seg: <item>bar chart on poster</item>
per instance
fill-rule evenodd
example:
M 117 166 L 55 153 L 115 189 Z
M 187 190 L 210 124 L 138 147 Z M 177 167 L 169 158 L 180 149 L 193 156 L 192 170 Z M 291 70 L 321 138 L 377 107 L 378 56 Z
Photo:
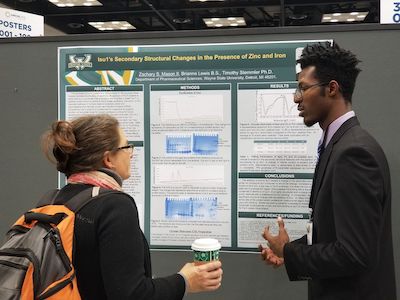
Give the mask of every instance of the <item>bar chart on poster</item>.
M 308 201 L 316 159 L 317 144 L 321 133 L 319 126 L 306 127 L 298 113 L 297 105 L 293 101 L 293 93 L 297 86 L 296 75 L 298 68 L 296 62 L 304 45 L 318 41 L 272 42 L 216 44 L 150 45 L 60 47 L 59 52 L 59 116 L 63 119 L 71 119 L 88 114 L 106 113 L 117 117 L 130 142 L 135 144 L 131 178 L 124 182 L 124 190 L 133 196 L 138 207 L 141 226 L 152 248 L 171 249 L 188 249 L 193 240 L 202 237 L 218 238 L 225 250 L 253 251 L 262 241 L 260 232 L 269 223 L 274 231 L 277 216 L 284 216 L 290 237 L 294 238 L 304 235 L 309 214 Z

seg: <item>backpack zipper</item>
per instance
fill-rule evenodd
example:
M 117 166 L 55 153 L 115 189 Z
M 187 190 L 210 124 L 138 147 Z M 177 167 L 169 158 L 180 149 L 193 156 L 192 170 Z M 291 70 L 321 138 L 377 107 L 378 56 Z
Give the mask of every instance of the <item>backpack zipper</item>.
M 75 277 L 75 271 L 70 277 L 59 283 L 55 286 L 46 291 L 45 293 L 40 295 L 37 299 L 38 300 L 42 300 L 47 298 L 55 294 L 69 284 L 71 284 L 73 280 Z
M 71 264 L 70 260 L 63 247 L 61 238 L 59 232 L 58 228 L 54 227 L 55 228 L 51 228 L 49 232 L 49 236 L 51 240 L 54 244 L 57 252 L 59 255 L 66 270 L 69 272 L 72 270 Z
M 12 236 L 15 234 L 21 233 L 25 233 L 29 231 L 30 229 L 30 228 L 20 225 L 15 225 L 6 233 L 7 237 Z
M 37 257 L 36 256 L 33 251 L 27 248 L 5 248 L 0 250 L 0 255 L 9 256 L 20 257 L 24 257 L 28 259 L 33 265 L 34 291 L 34 297 L 36 300 L 36 295 L 39 287 L 41 283 L 39 266 L 39 262 Z
M 0 264 L 3 265 L 14 268 L 26 271 L 28 268 L 27 266 L 12 262 L 4 260 L 0 260 Z

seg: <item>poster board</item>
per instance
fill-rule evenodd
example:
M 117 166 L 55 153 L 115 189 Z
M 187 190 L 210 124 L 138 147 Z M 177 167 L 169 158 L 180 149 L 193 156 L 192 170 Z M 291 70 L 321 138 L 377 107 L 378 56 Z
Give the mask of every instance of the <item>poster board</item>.
M 138 208 L 140 223 L 152 248 L 188 249 L 194 239 L 205 237 L 217 238 L 225 250 L 255 251 L 260 243 L 264 242 L 260 234 L 267 224 L 276 232 L 276 217 L 283 217 L 291 239 L 296 239 L 306 234 L 306 225 L 310 214 L 308 205 L 316 159 L 316 152 L 321 130 L 317 124 L 310 128 L 304 125 L 293 99 L 293 94 L 297 86 L 296 75 L 299 69 L 296 63 L 304 46 L 318 41 L 284 41 L 280 42 L 126 46 L 110 47 L 103 46 L 89 47 L 59 48 L 59 118 L 70 120 L 83 115 L 107 113 L 117 117 L 130 143 L 135 144 L 131 178 L 124 182 L 124 190 L 134 198 Z M 66 179 L 60 176 L 60 186 Z

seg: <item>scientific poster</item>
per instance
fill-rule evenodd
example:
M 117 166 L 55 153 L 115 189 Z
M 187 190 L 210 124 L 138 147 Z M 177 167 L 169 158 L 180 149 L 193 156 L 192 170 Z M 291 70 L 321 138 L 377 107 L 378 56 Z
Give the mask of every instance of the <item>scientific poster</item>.
M 309 128 L 304 125 L 292 97 L 296 86 L 296 61 L 305 45 L 316 41 L 288 41 L 282 42 L 219 44 L 202 44 L 100 47 L 59 47 L 59 119 L 72 119 L 81 115 L 107 113 L 117 117 L 130 142 L 136 145 L 132 162 L 133 176 L 123 184 L 123 189 L 133 197 L 138 207 L 141 226 L 152 248 L 187 249 L 195 238 L 212 237 L 218 239 L 225 250 L 253 251 L 262 241 L 261 232 L 266 225 L 275 226 L 277 216 L 283 216 L 292 240 L 306 233 L 306 222 L 309 216 L 308 202 L 316 159 L 316 150 L 321 131 L 317 124 Z

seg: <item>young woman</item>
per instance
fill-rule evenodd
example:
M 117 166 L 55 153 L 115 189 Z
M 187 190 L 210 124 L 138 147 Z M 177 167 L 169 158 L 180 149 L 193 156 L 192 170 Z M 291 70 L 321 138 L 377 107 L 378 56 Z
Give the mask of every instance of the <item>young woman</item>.
M 89 203 L 76 215 L 75 232 L 75 253 L 73 261 L 76 271 L 78 286 L 82 299 L 87 300 L 113 299 L 118 300 L 130 299 L 181 300 L 186 292 L 214 291 L 221 285 L 222 271 L 220 261 L 197 266 L 189 262 L 177 273 L 167 277 L 152 279 L 149 246 L 139 226 L 137 207 L 132 197 L 123 192 L 115 194 L 105 195 Z M 85 189 L 95 186 L 122 191 L 122 182 L 131 175 L 130 162 L 133 151 L 133 145 L 128 144 L 127 139 L 117 120 L 109 115 L 92 115 L 78 118 L 72 121 L 57 121 L 53 123 L 51 129 L 43 135 L 42 146 L 48 158 L 57 163 L 57 170 L 67 175 L 68 183 L 58 194 L 56 201 L 63 203 Z

